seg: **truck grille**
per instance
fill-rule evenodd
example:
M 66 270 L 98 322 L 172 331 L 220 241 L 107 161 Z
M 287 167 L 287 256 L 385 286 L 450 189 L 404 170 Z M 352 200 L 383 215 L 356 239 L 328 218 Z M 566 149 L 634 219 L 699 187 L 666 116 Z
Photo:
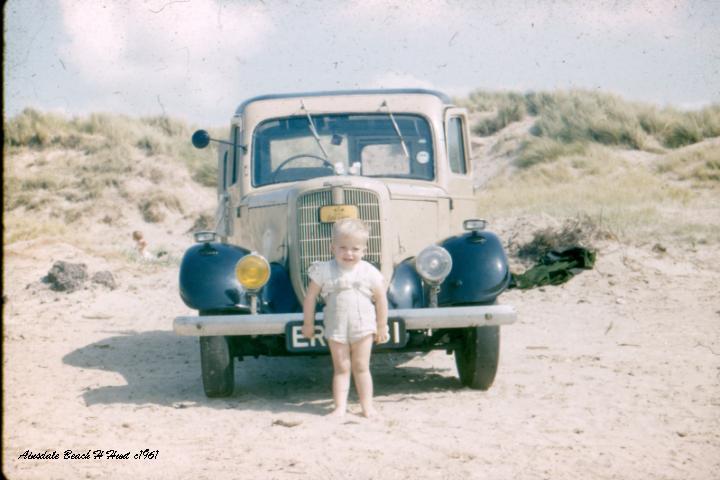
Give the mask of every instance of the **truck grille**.
M 316 261 L 326 261 L 332 259 L 331 242 L 332 223 L 321 223 L 319 219 L 319 207 L 332 204 L 332 196 L 331 189 L 305 193 L 299 197 L 297 203 L 299 263 L 303 289 L 307 288 L 308 280 L 307 272 L 310 264 Z M 380 269 L 381 247 L 381 230 L 379 201 L 377 195 L 371 191 L 352 188 L 344 188 L 344 204 L 352 204 L 358 207 L 360 218 L 370 227 L 370 234 L 367 251 L 364 259 Z

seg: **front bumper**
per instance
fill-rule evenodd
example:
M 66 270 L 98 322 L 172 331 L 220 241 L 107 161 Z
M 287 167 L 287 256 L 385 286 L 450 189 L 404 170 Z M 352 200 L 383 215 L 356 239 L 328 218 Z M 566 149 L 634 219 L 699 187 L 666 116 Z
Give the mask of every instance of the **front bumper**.
M 507 305 L 481 306 L 448 307 L 417 309 L 398 309 L 389 311 L 388 317 L 404 319 L 406 330 L 458 328 L 513 324 L 518 319 L 514 307 Z M 303 313 L 272 314 L 200 316 L 183 316 L 175 318 L 173 328 L 176 334 L 186 336 L 223 336 L 268 335 L 285 334 L 285 324 L 291 321 L 303 321 Z M 318 313 L 315 320 L 323 320 L 323 313 Z

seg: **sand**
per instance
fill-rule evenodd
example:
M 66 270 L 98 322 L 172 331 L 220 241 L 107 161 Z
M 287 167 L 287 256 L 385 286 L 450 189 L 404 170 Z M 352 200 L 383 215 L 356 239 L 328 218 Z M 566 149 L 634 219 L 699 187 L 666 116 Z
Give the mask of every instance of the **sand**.
M 130 236 L 106 237 L 105 251 L 116 251 L 114 256 L 55 241 L 41 240 L 15 243 L 5 248 L 3 367 L 3 472 L 12 479 L 90 478 L 391 479 L 417 478 L 550 479 L 720 479 L 720 257 L 715 245 L 630 246 L 611 241 L 601 244 L 596 268 L 582 273 L 563 285 L 502 294 L 500 301 L 517 306 L 519 322 L 502 328 L 501 363 L 495 383 L 487 393 L 463 388 L 457 380 L 453 357 L 440 350 L 426 355 L 394 354 L 376 355 L 372 361 L 378 418 L 362 418 L 353 392 L 350 413 L 342 420 L 329 419 L 331 370 L 330 358 L 248 358 L 236 365 L 236 392 L 228 399 L 207 399 L 201 388 L 198 339 L 172 333 L 173 317 L 192 313 L 180 300 L 177 287 L 177 259 L 191 242 L 185 227 L 165 232 L 160 228 L 145 234 L 151 247 L 161 241 L 168 245 L 170 260 L 145 262 L 130 255 Z M 114 290 L 93 284 L 73 293 L 54 292 L 39 281 L 56 260 L 86 263 L 89 273 L 110 269 L 120 286 Z M 57 459 L 20 459 L 25 452 L 57 454 Z M 64 459 L 66 451 L 89 458 Z M 113 449 L 120 458 L 106 458 Z

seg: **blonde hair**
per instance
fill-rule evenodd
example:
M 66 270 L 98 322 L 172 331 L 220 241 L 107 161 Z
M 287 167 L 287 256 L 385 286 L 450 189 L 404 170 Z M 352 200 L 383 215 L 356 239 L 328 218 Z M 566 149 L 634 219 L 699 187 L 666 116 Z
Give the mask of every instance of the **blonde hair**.
M 350 236 L 361 240 L 365 244 L 367 243 L 370 235 L 370 229 L 361 219 L 348 218 L 342 219 L 334 223 L 332 231 L 332 241 L 335 242 L 339 237 Z

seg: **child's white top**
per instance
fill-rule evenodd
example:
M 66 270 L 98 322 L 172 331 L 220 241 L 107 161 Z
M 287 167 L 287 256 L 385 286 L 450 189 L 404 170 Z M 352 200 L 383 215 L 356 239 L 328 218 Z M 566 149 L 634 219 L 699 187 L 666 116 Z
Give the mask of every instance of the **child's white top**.
M 369 263 L 361 260 L 351 269 L 342 269 L 334 259 L 326 262 L 315 262 L 309 267 L 308 274 L 311 279 L 321 287 L 321 296 L 325 302 L 324 317 L 325 337 L 343 343 L 353 343 L 370 334 L 375 334 L 377 330 L 375 307 L 373 301 L 373 291 L 378 288 L 384 292 L 384 282 L 381 273 Z

